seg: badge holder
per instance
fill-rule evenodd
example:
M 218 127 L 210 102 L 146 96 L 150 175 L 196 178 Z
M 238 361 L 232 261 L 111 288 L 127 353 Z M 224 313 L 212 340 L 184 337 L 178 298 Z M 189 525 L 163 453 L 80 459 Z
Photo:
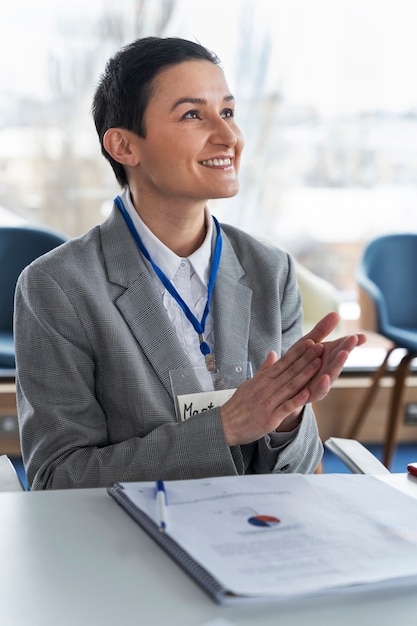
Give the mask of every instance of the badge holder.
M 171 385 L 175 401 L 176 416 L 179 421 L 184 421 L 192 416 L 223 405 L 243 382 L 252 377 L 252 369 L 250 361 L 235 365 L 225 365 L 215 371 L 208 371 L 206 366 L 179 369 L 170 371 Z

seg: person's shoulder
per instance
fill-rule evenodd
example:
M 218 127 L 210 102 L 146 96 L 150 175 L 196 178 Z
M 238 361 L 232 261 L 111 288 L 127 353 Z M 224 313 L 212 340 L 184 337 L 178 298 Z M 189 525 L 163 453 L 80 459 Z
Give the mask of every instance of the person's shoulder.
M 82 235 L 67 238 L 68 240 L 47 254 L 51 257 L 56 256 L 74 255 L 76 256 L 84 251 L 90 251 L 94 245 L 95 241 L 99 242 L 100 234 L 99 236 L 100 226 L 95 226 Z M 48 258 L 46 255 L 44 259 Z
M 235 226 L 221 223 L 222 232 L 223 231 L 239 258 L 246 258 L 247 256 L 254 258 L 267 259 L 271 261 L 287 264 L 290 255 L 286 250 L 270 238 L 245 231 Z
M 27 273 L 33 270 L 41 270 L 52 275 L 63 271 L 71 267 L 88 267 L 91 263 L 92 259 L 99 253 L 100 247 L 100 227 L 96 226 L 84 234 L 77 237 L 69 237 L 67 241 L 49 251 L 33 260 L 31 264 L 26 269 Z

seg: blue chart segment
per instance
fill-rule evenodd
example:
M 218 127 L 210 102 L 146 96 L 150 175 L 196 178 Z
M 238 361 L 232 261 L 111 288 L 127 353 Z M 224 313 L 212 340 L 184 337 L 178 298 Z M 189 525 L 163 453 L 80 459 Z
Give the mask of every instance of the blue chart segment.
M 282 521 L 276 517 L 268 515 L 256 515 L 248 518 L 248 522 L 252 525 L 260 527 L 274 527 Z

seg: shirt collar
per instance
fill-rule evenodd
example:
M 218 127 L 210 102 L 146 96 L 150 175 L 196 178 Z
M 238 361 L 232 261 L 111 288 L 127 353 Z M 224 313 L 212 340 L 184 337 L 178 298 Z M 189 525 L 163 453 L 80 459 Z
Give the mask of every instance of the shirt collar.
M 129 187 L 125 186 L 120 196 L 127 211 L 130 216 L 144 245 L 148 251 L 154 263 L 162 270 L 169 280 L 172 280 L 177 271 L 182 259 L 160 241 L 147 226 L 140 217 L 134 207 L 131 198 Z M 207 230 L 205 238 L 201 246 L 187 258 L 187 260 L 203 285 L 208 285 L 211 262 L 211 245 L 213 220 L 207 207 L 205 208 L 205 218 Z

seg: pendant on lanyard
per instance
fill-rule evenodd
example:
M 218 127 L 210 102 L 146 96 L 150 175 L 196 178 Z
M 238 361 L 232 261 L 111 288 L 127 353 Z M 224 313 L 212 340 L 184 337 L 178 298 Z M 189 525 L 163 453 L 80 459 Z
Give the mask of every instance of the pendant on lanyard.
M 216 278 L 219 265 L 222 247 L 222 238 L 220 225 L 215 217 L 212 215 L 217 231 L 217 236 L 213 259 L 209 279 L 207 300 L 201 321 L 197 319 L 163 271 L 155 264 L 140 237 L 129 214 L 126 209 L 120 197 L 121 196 L 117 196 L 114 201 L 121 212 L 131 233 L 144 257 L 149 261 L 157 275 L 166 289 L 179 305 L 197 332 L 200 344 L 200 349 L 205 358 L 207 370 L 212 372 L 216 370 L 215 358 L 215 354 L 211 352 L 209 345 L 205 340 L 204 333 L 206 320 L 209 313 L 211 298 Z

